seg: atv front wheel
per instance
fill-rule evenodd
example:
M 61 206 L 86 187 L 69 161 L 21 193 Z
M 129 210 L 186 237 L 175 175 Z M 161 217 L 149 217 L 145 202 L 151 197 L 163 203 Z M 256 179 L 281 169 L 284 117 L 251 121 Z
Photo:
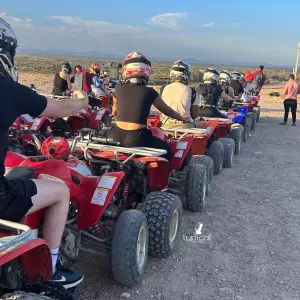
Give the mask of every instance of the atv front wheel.
M 234 140 L 230 138 L 221 138 L 217 140 L 222 143 L 224 148 L 224 152 L 223 167 L 226 168 L 231 168 L 233 164 L 233 157 L 235 146 Z
M 40 295 L 33 293 L 28 293 L 21 291 L 15 291 L 15 292 L 2 295 L 0 299 L 1 300 L 39 300 L 56 300 L 53 298 L 51 298 L 47 296 Z
M 182 214 L 182 204 L 178 196 L 164 192 L 152 192 L 147 196 L 146 200 L 142 205 L 141 210 L 145 215 L 147 219 L 149 231 L 149 254 L 156 257 L 164 258 L 168 257 L 173 253 L 177 246 L 181 230 Z
M 187 172 L 186 201 L 188 210 L 195 212 L 200 212 L 204 209 L 205 205 L 206 193 L 207 180 L 206 167 L 201 164 L 195 164 L 190 163 L 188 167 Z
M 250 135 L 250 131 L 252 120 L 252 114 L 248 113 L 247 113 L 245 117 L 244 124 L 243 143 L 244 141 L 245 143 L 248 139 Z
M 132 286 L 140 282 L 146 269 L 148 260 L 148 245 L 149 241 L 147 220 L 145 215 L 140 211 L 131 209 L 123 212 L 119 217 L 116 224 L 113 237 L 111 260 L 113 276 L 118 283 L 124 286 Z
M 235 146 L 234 150 L 234 154 L 238 155 L 239 153 L 240 155 L 242 139 L 243 135 L 244 128 L 243 125 L 239 124 L 237 124 L 234 126 L 233 124 L 230 130 L 229 137 L 234 140 Z
M 224 147 L 222 143 L 218 141 L 215 141 L 211 143 L 211 144 L 208 151 L 208 156 L 210 156 L 212 158 L 214 167 L 214 174 L 220 174 L 222 170 L 223 165 L 224 153 Z
M 212 187 L 212 183 L 214 172 L 214 165 L 213 161 L 211 157 L 206 155 L 193 155 L 190 161 L 191 164 L 200 164 L 206 166 L 207 180 L 206 194 L 207 196 L 211 193 Z

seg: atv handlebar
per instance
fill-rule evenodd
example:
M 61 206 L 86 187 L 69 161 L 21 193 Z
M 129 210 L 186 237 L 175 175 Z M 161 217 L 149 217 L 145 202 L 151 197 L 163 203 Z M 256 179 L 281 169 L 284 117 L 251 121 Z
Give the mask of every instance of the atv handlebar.
M 32 134 L 39 134 L 40 132 L 39 130 L 25 129 L 9 129 L 9 135 L 17 135 Z

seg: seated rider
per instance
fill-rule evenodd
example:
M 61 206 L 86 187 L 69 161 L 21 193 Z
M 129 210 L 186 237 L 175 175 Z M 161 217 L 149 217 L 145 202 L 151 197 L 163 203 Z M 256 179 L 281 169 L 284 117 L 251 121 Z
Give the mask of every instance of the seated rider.
M 205 71 L 203 78 L 204 82 L 199 85 L 197 89 L 197 93 L 200 98 L 199 112 L 199 116 L 202 117 L 220 118 L 224 118 L 224 116 L 218 109 L 219 103 L 221 99 L 226 102 L 233 101 L 234 99 L 227 95 L 219 83 L 219 72 L 215 69 L 210 68 Z
M 103 83 L 100 79 L 100 72 L 101 68 L 99 64 L 95 63 L 90 65 L 90 73 L 92 77 L 92 82 L 91 89 L 92 87 L 92 92 L 96 95 L 106 94 L 105 92 L 105 88 Z
M 246 78 L 242 78 L 241 80 L 241 84 L 243 85 L 244 92 L 241 97 L 241 99 L 243 102 L 247 102 L 249 99 L 250 95 L 254 95 L 255 94 L 255 90 L 252 85 L 252 84 L 246 81 Z
M 222 70 L 220 73 L 220 78 L 219 76 L 221 87 L 222 85 L 223 90 L 227 95 L 233 99 L 234 99 L 235 96 L 233 88 L 230 85 L 231 78 L 231 74 L 227 71 L 226 70 Z
M 200 122 L 195 119 L 198 118 L 198 108 L 200 101 L 195 89 L 188 86 L 188 81 L 191 76 L 191 69 L 190 65 L 185 62 L 179 60 L 174 63 L 171 68 L 170 72 L 170 76 L 172 83 L 168 85 L 163 86 L 160 91 L 161 96 L 165 103 L 173 109 L 182 115 L 189 117 L 189 122 L 187 123 L 170 118 L 163 114 L 159 117 L 164 127 L 169 128 L 189 128 L 202 127 Z
M 66 98 L 58 101 L 42 96 L 38 94 L 30 88 L 16 82 L 17 78 L 14 67 L 14 60 L 17 44 L 17 39 L 8 23 L 0 18 L 0 31 L 1 35 L 0 42 L 0 88 L 1 92 L 0 113 L 0 219 L 16 222 L 20 222 L 23 217 L 46 208 L 46 213 L 43 222 L 43 237 L 49 246 L 52 258 L 52 265 L 53 275 L 52 280 L 57 282 L 68 288 L 74 287 L 82 281 L 83 275 L 79 272 L 75 272 L 63 266 L 58 259 L 58 253 L 68 214 L 70 198 L 68 187 L 63 183 L 56 181 L 33 179 L 8 179 L 4 176 L 5 172 L 5 167 L 4 163 L 7 152 L 8 138 L 8 132 L 9 128 L 18 117 L 23 114 L 28 114 L 33 117 L 45 116 L 46 117 L 64 117 L 77 112 L 88 105 L 87 95 L 80 92 L 74 92 L 76 99 L 70 99 Z
M 66 62 L 61 65 L 61 71 L 55 74 L 53 85 L 53 87 L 52 94 L 56 96 L 63 96 L 68 95 L 71 91 L 71 84 L 70 75 L 72 71 L 72 68 L 70 63 Z
M 152 104 L 160 111 L 171 118 L 186 122 L 187 118 L 182 116 L 167 105 L 153 88 L 147 86 L 151 72 L 151 63 L 144 55 L 134 52 L 126 56 L 123 62 L 122 74 L 124 82 L 117 85 L 114 92 L 115 96 L 113 99 L 113 115 L 117 117 L 116 125 L 110 131 L 108 136 L 125 147 L 148 147 L 168 150 L 165 156 L 171 163 L 172 157 L 172 152 L 167 142 L 153 136 L 151 131 L 147 129 L 147 119 L 150 113 Z
M 232 77 L 233 77 L 230 82 L 230 86 L 233 88 L 235 96 L 237 97 L 241 97 L 244 91 L 243 87 L 240 81 L 241 77 L 241 73 L 237 71 L 233 71 L 235 72 L 232 72 Z

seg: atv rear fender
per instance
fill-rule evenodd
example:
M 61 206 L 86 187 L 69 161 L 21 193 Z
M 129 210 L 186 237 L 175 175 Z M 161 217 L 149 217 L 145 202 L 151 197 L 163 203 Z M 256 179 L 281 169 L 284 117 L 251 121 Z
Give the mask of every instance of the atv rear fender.
M 83 194 L 81 199 L 78 204 L 78 230 L 84 230 L 98 222 L 100 218 L 103 214 L 107 207 L 111 201 L 125 175 L 123 171 L 120 172 L 116 172 L 106 173 L 102 177 L 90 176 L 86 177 L 85 183 L 83 189 Z
M 155 160 L 151 161 L 148 165 L 147 173 L 148 179 L 148 186 L 151 192 L 154 191 L 160 191 L 167 187 L 169 174 L 169 170 L 170 168 L 169 163 L 166 159 L 162 158 L 155 158 Z
M 6 171 L 12 168 L 21 164 L 27 157 L 24 155 L 14 152 L 8 151 L 6 156 L 4 164 L 6 168 Z
M 109 113 L 107 109 L 101 109 L 98 111 L 92 112 L 90 115 L 90 128 L 94 129 L 98 128 L 99 125 L 102 121 L 105 116 L 109 115 Z

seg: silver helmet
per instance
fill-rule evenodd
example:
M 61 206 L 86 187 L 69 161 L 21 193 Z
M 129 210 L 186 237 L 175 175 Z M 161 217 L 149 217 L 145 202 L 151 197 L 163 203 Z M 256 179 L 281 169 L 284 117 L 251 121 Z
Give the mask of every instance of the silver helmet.
M 170 70 L 170 76 L 171 80 L 178 80 L 182 81 L 187 84 L 189 79 L 191 78 L 191 66 L 187 63 L 183 61 L 179 60 L 175 62 L 174 62 Z
M 205 84 L 214 83 L 219 83 L 219 78 L 220 74 L 218 70 L 213 68 L 209 68 L 204 72 L 203 79 L 203 80 Z
M 12 79 L 15 81 L 19 80 L 18 79 L 18 74 L 17 70 L 14 65 L 14 58 L 16 53 L 17 43 L 17 39 L 11 27 L 4 19 L 0 18 L 0 74 L 5 77 Z

